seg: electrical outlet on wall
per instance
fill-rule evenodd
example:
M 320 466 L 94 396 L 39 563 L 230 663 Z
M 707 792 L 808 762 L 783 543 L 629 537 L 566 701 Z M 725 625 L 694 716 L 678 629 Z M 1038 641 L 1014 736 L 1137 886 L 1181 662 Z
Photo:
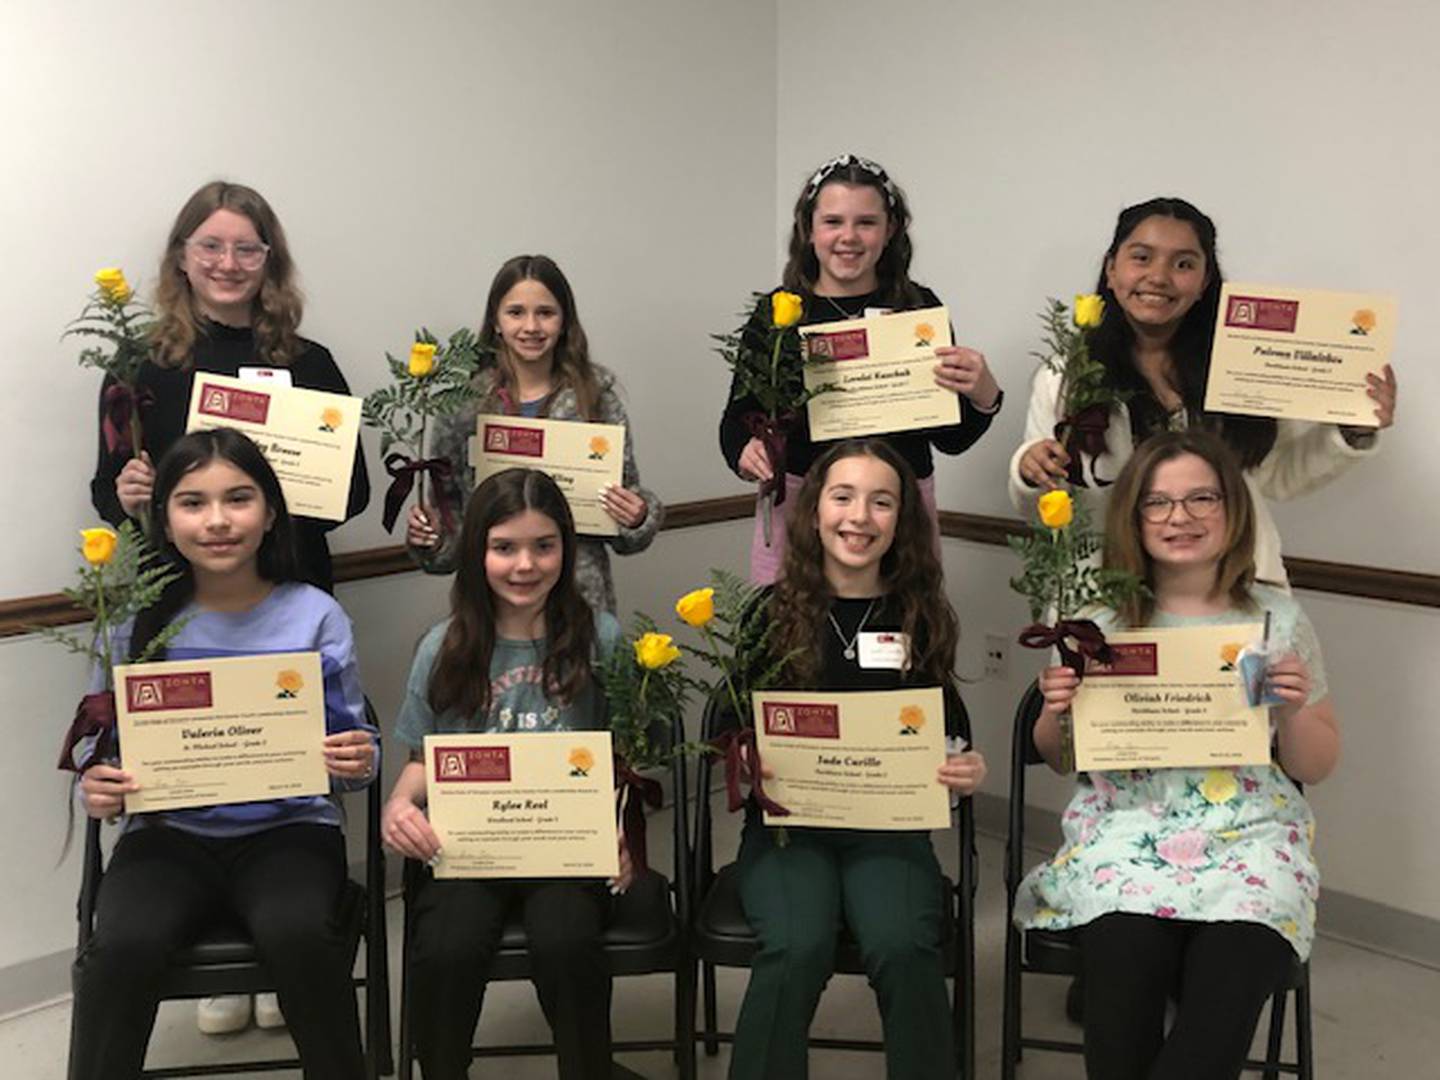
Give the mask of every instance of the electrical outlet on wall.
M 984 677 L 1003 681 L 1007 676 L 1007 666 L 1009 639 L 1006 635 L 989 631 L 984 638 Z

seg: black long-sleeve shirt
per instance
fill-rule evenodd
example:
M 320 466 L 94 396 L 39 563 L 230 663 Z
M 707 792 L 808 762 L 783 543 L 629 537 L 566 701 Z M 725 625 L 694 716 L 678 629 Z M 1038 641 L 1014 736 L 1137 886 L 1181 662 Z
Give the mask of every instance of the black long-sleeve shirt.
M 182 368 L 165 368 L 145 361 L 136 380 L 142 395 L 147 391 L 152 400 L 142 410 L 143 445 L 154 463 L 184 434 L 195 371 L 236 378 L 242 366 L 266 366 L 257 356 L 253 332 L 248 328 L 236 328 L 207 322 L 197 339 L 189 364 Z M 333 590 L 333 575 L 326 533 L 338 523 L 297 516 L 295 520 L 300 565 L 305 580 L 327 591 Z M 315 342 L 299 339 L 299 352 L 289 367 L 294 387 L 349 394 L 348 385 L 328 350 Z M 91 483 L 92 505 L 105 521 L 118 526 L 126 517 L 115 490 L 116 479 L 131 454 L 127 443 L 110 454 L 102 432 L 99 437 L 97 463 Z M 369 502 L 370 488 L 362 447 L 358 444 L 346 511 L 347 520 L 363 512 Z M 114 381 L 107 377 L 101 391 L 101 416 L 105 392 Z
M 995 413 L 981 413 L 964 396 L 960 397 L 961 419 L 957 424 L 879 436 L 907 460 L 918 478 L 925 479 L 935 471 L 932 449 L 955 456 L 969 448 L 989 429 Z M 753 394 L 736 398 L 738 387 L 733 379 L 730 396 L 720 422 L 720 445 L 727 464 L 738 476 L 740 455 L 752 435 L 744 420 L 748 413 L 763 414 L 763 408 Z M 853 297 L 807 297 L 801 326 L 861 317 L 867 308 L 885 306 L 879 292 Z M 801 410 L 787 433 L 785 472 L 802 477 L 827 446 L 811 441 L 807 411 Z M 768 297 L 753 313 L 743 332 L 760 340 L 769 324 L 767 316 L 769 303 Z M 923 286 L 916 286 L 921 300 L 915 308 L 941 307 L 937 294 Z

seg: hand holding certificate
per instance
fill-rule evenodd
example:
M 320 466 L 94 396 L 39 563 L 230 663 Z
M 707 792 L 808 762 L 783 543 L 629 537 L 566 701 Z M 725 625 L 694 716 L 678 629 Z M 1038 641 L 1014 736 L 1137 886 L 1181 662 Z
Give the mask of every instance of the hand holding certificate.
M 527 732 L 523 733 L 426 735 L 424 746 L 429 823 L 441 845 L 434 873 L 436 878 L 603 878 L 616 876 L 619 868 L 612 751 L 609 732 Z
M 605 511 L 601 498 L 601 488 L 622 486 L 626 429 L 622 425 L 539 419 L 502 415 L 481 414 L 477 418 L 477 431 L 470 455 L 477 485 L 491 474 L 513 467 L 538 468 L 552 477 L 565 495 L 575 518 L 576 531 L 585 535 L 618 536 L 618 523 Z
M 1243 655 L 1262 641 L 1263 623 L 1110 632 L 1105 636 L 1114 656 L 1112 664 L 1090 664 L 1072 702 L 1076 768 L 1090 770 L 1266 764 L 1270 759 L 1269 714 L 1264 704 L 1249 704 Z
M 276 472 L 292 514 L 336 522 L 345 520 L 361 415 L 361 399 L 350 396 L 196 372 L 190 404 L 186 431 L 232 427 L 252 437 Z
M 306 652 L 116 666 L 115 671 L 118 732 L 123 766 L 140 789 L 125 796 L 127 814 L 247 802 L 287 797 L 324 794 L 330 790 L 324 752 L 325 732 L 324 687 L 318 653 Z
M 1385 296 L 1226 283 L 1222 290 L 1204 406 L 1207 411 L 1337 423 L 1374 429 L 1378 423 L 1367 376 L 1381 374 L 1390 359 L 1397 314 L 1396 300 Z
M 936 384 L 934 372 L 937 348 L 952 345 L 947 308 L 938 307 L 805 327 L 801 331 L 808 359 L 804 372 L 806 387 L 834 384 L 843 392 L 814 396 L 807 405 L 811 437 L 816 441 L 856 437 L 957 424 L 961 417 L 957 394 Z
M 769 782 L 773 798 L 791 812 L 785 817 L 764 816 L 766 823 L 775 825 L 886 830 L 916 830 L 948 827 L 950 820 L 949 793 L 936 776 L 946 759 L 943 692 L 938 688 L 881 691 L 835 692 L 762 691 L 753 693 L 757 740 L 765 766 L 775 774 Z

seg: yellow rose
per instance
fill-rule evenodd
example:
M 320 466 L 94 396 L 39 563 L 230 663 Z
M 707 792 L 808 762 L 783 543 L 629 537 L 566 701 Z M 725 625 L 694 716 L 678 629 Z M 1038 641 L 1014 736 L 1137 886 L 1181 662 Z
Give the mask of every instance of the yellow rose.
M 408 363 L 408 372 L 410 376 L 417 379 L 426 377 L 433 371 L 437 346 L 433 343 L 415 342 L 411 347 Z
M 276 685 L 287 694 L 293 695 L 303 688 L 304 684 L 301 674 L 293 669 L 284 669 L 277 674 Z
M 589 440 L 589 448 L 592 456 L 598 457 L 602 457 L 609 452 L 610 446 L 609 441 L 604 436 L 596 435 Z
M 1200 792 L 1207 802 L 1213 805 L 1221 805 L 1229 801 L 1236 795 L 1238 788 L 1233 772 L 1222 769 L 1209 769 L 1200 786 Z
M 1238 643 L 1229 643 L 1222 646 L 1220 652 L 1220 657 L 1223 664 L 1233 667 L 1236 663 L 1243 646 Z
M 107 527 L 95 527 L 81 531 L 83 556 L 88 563 L 93 566 L 108 564 L 114 555 L 118 541 L 118 534 Z
M 327 407 L 322 411 L 321 418 L 322 424 L 325 429 L 333 432 L 343 425 L 343 414 L 340 409 L 333 407 Z
M 676 614 L 687 624 L 697 629 L 705 626 L 714 619 L 714 589 L 707 587 L 691 591 L 676 602 Z
M 1366 333 L 1375 328 L 1377 321 L 1375 313 L 1372 309 L 1359 309 L 1352 315 L 1352 321 L 1355 327 L 1361 331 Z
M 903 730 L 917 733 L 926 721 L 924 709 L 915 705 L 907 705 L 900 710 L 899 722 Z
M 1038 512 L 1043 525 L 1053 529 L 1060 529 L 1069 525 L 1073 519 L 1073 504 L 1070 494 L 1063 490 L 1055 490 L 1047 493 L 1038 499 Z
M 776 328 L 788 328 L 798 323 L 803 313 L 803 302 L 801 296 L 782 290 L 773 294 L 771 298 L 772 316 L 772 325 Z
M 681 655 L 680 650 L 674 645 L 671 635 L 652 632 L 648 632 L 634 642 L 634 649 L 637 662 L 643 667 L 650 670 L 656 670 L 666 667 Z
M 1104 311 L 1104 300 L 1097 294 L 1076 294 L 1074 301 L 1074 313 L 1073 318 L 1076 326 L 1082 328 L 1093 328 L 1099 326 L 1102 320 Z
M 918 343 L 927 345 L 935 339 L 935 331 L 933 326 L 928 323 L 918 323 L 915 328 L 915 334 Z
M 595 761 L 593 753 L 587 747 L 578 747 L 571 750 L 568 756 L 568 762 L 575 771 L 582 775 L 587 774 L 594 767 Z
M 118 306 L 127 302 L 133 294 L 121 268 L 109 267 L 99 270 L 94 277 L 94 281 L 105 299 L 109 302 Z

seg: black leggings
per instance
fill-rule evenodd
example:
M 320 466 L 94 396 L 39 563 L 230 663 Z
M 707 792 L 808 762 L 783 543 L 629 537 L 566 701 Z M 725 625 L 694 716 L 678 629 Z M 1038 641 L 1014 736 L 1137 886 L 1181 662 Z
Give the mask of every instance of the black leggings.
M 235 918 L 248 930 L 274 984 L 308 1080 L 351 1080 L 364 1074 L 357 1005 L 351 978 L 351 957 L 336 917 L 346 873 L 345 848 L 339 828 L 303 824 L 275 827 L 247 837 L 214 840 L 159 825 L 133 829 L 120 837 L 98 895 L 94 934 L 76 965 L 71 1076 L 77 1080 L 127 1080 L 139 1074 L 157 1011 L 159 985 L 172 956 L 221 919 Z
M 510 909 L 518 907 L 525 927 L 535 990 L 555 1038 L 561 1080 L 607 1080 L 611 1075 L 610 976 L 600 940 L 612 906 L 603 884 L 577 881 L 521 882 L 497 880 L 436 880 L 425 871 L 409 910 L 410 1018 L 417 1055 L 425 1080 L 463 1080 L 468 1074 L 472 1042 L 491 965 Z
M 1264 1003 L 1283 983 L 1296 954 L 1279 933 L 1261 924 L 1240 922 L 1201 923 L 1119 913 L 1104 916 L 1082 928 L 1086 1074 L 1095 1080 L 1218 1080 L 1239 1076 Z M 1163 1029 L 1168 998 L 1178 999 L 1178 1012 L 1168 1036 Z

